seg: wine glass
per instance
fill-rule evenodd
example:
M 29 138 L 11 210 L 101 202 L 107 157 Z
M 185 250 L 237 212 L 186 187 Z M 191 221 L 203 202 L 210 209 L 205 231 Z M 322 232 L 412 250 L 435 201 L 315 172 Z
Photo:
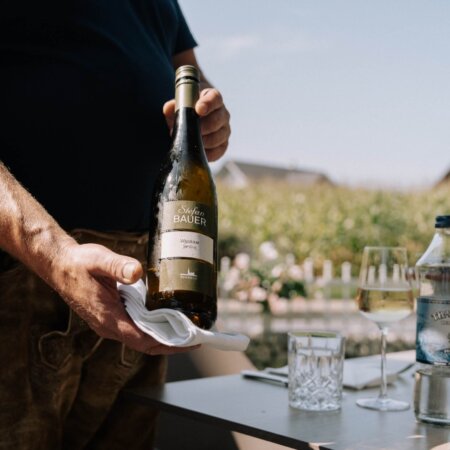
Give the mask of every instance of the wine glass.
M 384 411 L 401 411 L 409 408 L 409 403 L 392 399 L 387 396 L 386 361 L 386 340 L 390 324 L 407 317 L 413 310 L 414 303 L 409 271 L 406 248 L 400 247 L 374 247 L 366 246 L 363 252 L 356 300 L 360 313 L 377 324 L 381 332 L 381 383 L 378 397 L 358 399 L 356 403 L 361 407 Z

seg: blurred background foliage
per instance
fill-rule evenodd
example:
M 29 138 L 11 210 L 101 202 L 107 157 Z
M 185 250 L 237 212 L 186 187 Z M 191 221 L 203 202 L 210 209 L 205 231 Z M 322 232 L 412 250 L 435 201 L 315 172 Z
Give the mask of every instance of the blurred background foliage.
M 389 191 L 327 186 L 301 187 L 286 183 L 268 182 L 251 184 L 242 189 L 231 188 L 219 183 L 217 185 L 219 204 L 219 257 L 228 256 L 233 258 L 239 251 L 255 255 L 260 245 L 267 241 L 273 242 L 281 255 L 292 253 L 299 262 L 309 257 L 313 258 L 315 266 L 320 267 L 325 259 L 331 260 L 336 267 L 345 261 L 351 262 L 354 276 L 358 270 L 363 246 L 368 245 L 398 245 L 407 247 L 413 264 L 428 245 L 434 232 L 434 219 L 437 214 L 450 214 L 450 186 L 433 189 L 407 192 L 403 191 Z

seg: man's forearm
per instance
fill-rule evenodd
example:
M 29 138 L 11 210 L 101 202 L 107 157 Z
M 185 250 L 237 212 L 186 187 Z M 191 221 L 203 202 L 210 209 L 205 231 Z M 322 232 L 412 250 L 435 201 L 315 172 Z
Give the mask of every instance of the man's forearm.
M 43 278 L 48 279 L 53 258 L 66 244 L 74 241 L 67 234 L 47 212 L 13 176 L 0 161 L 0 247 L 25 264 Z

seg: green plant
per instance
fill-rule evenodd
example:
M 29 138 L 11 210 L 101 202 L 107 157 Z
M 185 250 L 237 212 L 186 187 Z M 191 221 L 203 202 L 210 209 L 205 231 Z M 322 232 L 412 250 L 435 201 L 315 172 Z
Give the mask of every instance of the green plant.
M 336 267 L 346 261 L 352 263 L 353 276 L 357 276 L 362 250 L 365 245 L 401 245 L 407 247 L 413 264 L 424 250 L 433 233 L 435 215 L 450 213 L 450 188 L 409 192 L 385 191 L 319 186 L 304 188 L 285 183 L 267 182 L 263 184 L 254 184 L 238 191 L 218 183 L 219 211 L 219 234 L 225 239 L 230 236 L 235 236 L 228 244 L 224 242 L 221 248 L 232 247 L 234 254 L 243 251 L 257 257 L 259 246 L 266 241 L 273 242 L 280 255 L 293 254 L 296 260 L 301 262 L 308 257 L 314 258 L 315 270 L 319 271 L 324 260 L 329 258 Z

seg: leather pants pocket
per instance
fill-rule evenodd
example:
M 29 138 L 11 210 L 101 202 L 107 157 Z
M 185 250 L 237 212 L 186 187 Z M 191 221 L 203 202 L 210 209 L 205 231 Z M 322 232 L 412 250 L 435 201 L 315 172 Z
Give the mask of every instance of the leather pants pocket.
M 38 341 L 38 348 L 42 364 L 55 371 L 58 371 L 66 365 L 73 355 L 73 340 L 66 330 L 63 332 L 59 331 L 52 331 L 42 335 Z
M 142 353 L 128 347 L 126 347 L 122 342 L 121 346 L 120 357 L 120 364 L 125 367 L 130 368 L 134 367 L 142 361 L 143 355 Z
M 73 356 L 77 356 L 83 361 L 87 360 L 97 349 L 103 340 L 92 330 L 71 310 L 69 310 L 68 324 L 65 331 L 56 330 L 45 333 L 39 338 L 38 345 L 39 352 L 42 363 L 53 370 L 57 371 L 64 367 Z

